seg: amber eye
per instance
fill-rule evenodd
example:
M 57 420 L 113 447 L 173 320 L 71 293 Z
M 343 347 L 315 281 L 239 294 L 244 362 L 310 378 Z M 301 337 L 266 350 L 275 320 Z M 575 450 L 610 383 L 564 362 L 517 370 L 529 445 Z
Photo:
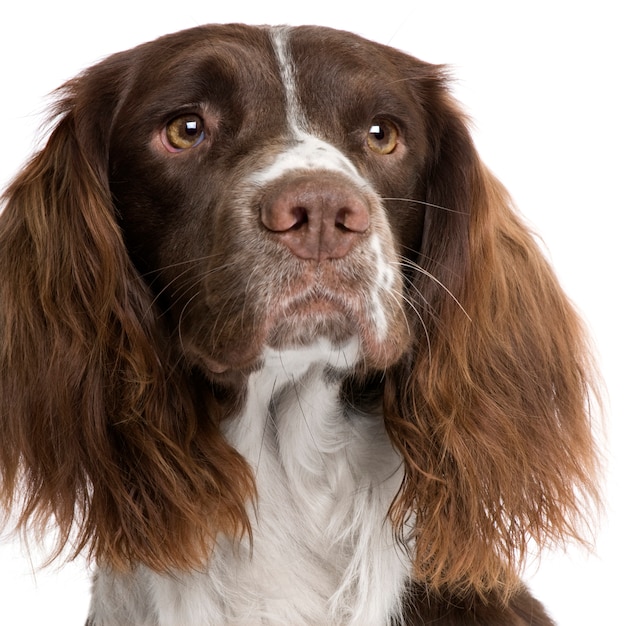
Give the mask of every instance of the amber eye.
M 195 147 L 205 139 L 204 123 L 201 117 L 195 114 L 186 114 L 175 118 L 168 123 L 165 128 L 163 137 L 166 148 L 176 151 L 189 149 Z
M 372 122 L 368 133 L 367 142 L 368 147 L 375 153 L 381 155 L 387 155 L 393 152 L 399 143 L 399 132 L 397 126 L 388 120 L 380 118 L 376 118 Z

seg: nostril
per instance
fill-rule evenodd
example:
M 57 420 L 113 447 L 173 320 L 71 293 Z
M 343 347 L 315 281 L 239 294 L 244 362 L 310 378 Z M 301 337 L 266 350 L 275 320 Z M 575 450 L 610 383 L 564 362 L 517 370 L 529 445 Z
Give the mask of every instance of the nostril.
M 354 229 L 349 228 L 346 224 L 350 210 L 349 208 L 343 208 L 338 211 L 335 220 L 335 227 L 344 232 L 349 232 Z
M 301 228 L 309 222 L 309 218 L 307 209 L 303 206 L 294 206 L 292 211 L 294 222 L 290 228 L 296 230 Z
M 335 226 L 339 229 L 346 232 L 365 233 L 369 227 L 369 213 L 364 202 L 355 197 L 350 204 L 339 209 L 336 214 L 335 221 Z
M 263 205 L 261 212 L 261 220 L 264 226 L 272 232 L 281 233 L 298 230 L 305 226 L 309 221 L 308 209 L 304 206 L 291 202 L 289 197 L 281 197 L 274 201 Z

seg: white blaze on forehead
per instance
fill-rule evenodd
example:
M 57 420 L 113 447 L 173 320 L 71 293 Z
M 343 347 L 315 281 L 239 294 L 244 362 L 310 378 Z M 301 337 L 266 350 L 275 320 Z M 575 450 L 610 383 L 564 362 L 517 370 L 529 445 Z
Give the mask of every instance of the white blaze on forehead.
M 271 30 L 272 42 L 278 62 L 282 81 L 285 91 L 287 110 L 287 118 L 290 128 L 295 135 L 305 134 L 306 121 L 298 100 L 295 76 L 295 69 L 287 48 L 289 35 L 291 29 L 288 27 L 276 27 Z
M 285 95 L 287 122 L 291 137 L 291 141 L 287 148 L 278 154 L 271 164 L 253 176 L 253 183 L 263 184 L 276 179 L 286 172 L 299 169 L 318 169 L 343 173 L 353 180 L 362 189 L 371 191 L 371 186 L 360 174 L 352 162 L 336 147 L 311 133 L 306 117 L 299 100 L 294 65 L 288 50 L 290 27 L 275 27 L 270 32 L 279 67 Z
M 364 191 L 371 191 L 371 187 L 368 183 L 359 173 L 352 163 L 336 148 L 330 144 L 312 135 L 299 135 L 291 145 L 277 155 L 270 165 L 253 175 L 253 182 L 259 184 L 270 182 L 279 178 L 287 172 L 295 170 L 322 170 L 338 172 L 348 176 L 356 185 Z

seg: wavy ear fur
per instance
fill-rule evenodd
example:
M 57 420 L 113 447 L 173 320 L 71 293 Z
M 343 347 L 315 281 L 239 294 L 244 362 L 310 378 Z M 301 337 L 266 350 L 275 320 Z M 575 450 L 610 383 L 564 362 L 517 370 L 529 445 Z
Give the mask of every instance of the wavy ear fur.
M 108 187 L 107 138 L 123 83 L 129 54 L 117 55 L 66 86 L 59 112 L 60 120 L 48 142 L 7 190 L 0 226 L 0 446 L 1 498 L 7 509 L 18 508 L 20 527 L 32 525 L 43 532 L 50 519 L 59 527 L 58 553 L 70 540 L 73 556 L 85 549 L 98 560 L 121 568 L 140 561 L 157 570 L 192 566 L 204 561 L 216 531 L 241 532 L 246 526 L 245 502 L 254 489 L 244 461 L 224 442 L 217 429 L 220 408 L 196 393 L 176 355 L 170 354 L 151 304 L 153 299 L 128 258 Z
M 433 78 L 429 95 L 433 156 L 425 183 L 425 201 L 429 204 L 419 263 L 423 269 L 415 275 L 412 286 L 414 303 L 420 314 L 413 355 L 388 375 L 385 395 L 387 427 L 393 441 L 404 457 L 407 477 L 391 511 L 400 534 L 414 518 L 415 575 L 432 589 L 477 592 L 485 597 L 496 589 L 504 599 L 517 587 L 519 571 L 532 541 L 539 545 L 579 536 L 578 519 L 597 501 L 596 456 L 588 411 L 594 387 L 593 370 L 582 325 L 531 235 L 515 213 L 506 191 L 479 161 L 462 116 L 447 94 L 440 74 Z
M 245 502 L 255 490 L 247 466 L 219 435 L 218 424 L 222 410 L 183 367 L 152 308 L 152 297 L 128 258 L 108 187 L 107 138 L 130 66 L 130 52 L 112 57 L 67 86 L 58 124 L 46 146 L 7 190 L 0 225 L 0 495 L 7 508 L 19 508 L 21 526 L 33 525 L 43 531 L 51 519 L 59 526 L 59 552 L 71 539 L 73 555 L 86 549 L 95 559 L 122 568 L 139 561 L 156 570 L 193 567 L 205 560 L 216 531 L 240 532 L 246 528 Z M 505 596 L 513 590 L 530 540 L 543 544 L 578 534 L 577 517 L 597 498 L 595 454 L 588 413 L 591 368 L 581 324 L 533 240 L 512 209 L 506 192 L 479 161 L 461 115 L 446 95 L 440 75 L 419 78 L 420 95 L 430 119 L 431 158 L 418 200 L 429 203 L 419 259 L 421 268 L 412 279 L 413 304 L 420 315 L 411 356 L 388 371 L 385 386 L 385 416 L 389 435 L 405 459 L 405 481 L 391 511 L 399 533 L 414 527 L 407 543 L 415 552 L 415 577 L 429 588 Z

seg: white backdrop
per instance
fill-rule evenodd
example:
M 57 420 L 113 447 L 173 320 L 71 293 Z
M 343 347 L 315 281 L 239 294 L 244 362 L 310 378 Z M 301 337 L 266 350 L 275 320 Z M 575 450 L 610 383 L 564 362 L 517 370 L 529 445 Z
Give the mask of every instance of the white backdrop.
M 529 0 L 523 3 L 439 0 L 330 1 L 316 0 L 308 6 L 283 0 L 208 2 L 107 0 L 98 4 L 68 0 L 21 0 L 3 8 L 0 17 L 0 187 L 4 187 L 36 145 L 35 141 L 49 92 L 85 67 L 107 55 L 172 31 L 208 22 L 315 23 L 347 29 L 401 49 L 430 62 L 451 64 L 457 79 L 455 91 L 475 122 L 475 140 L 484 159 L 509 188 L 525 216 L 541 235 L 563 283 L 591 327 L 607 387 L 607 512 L 600 524 L 595 552 L 591 557 L 577 550 L 546 555 L 526 573 L 532 587 L 562 626 L 599 624 L 626 625 L 623 603 L 626 553 L 625 425 L 626 395 L 624 382 L 626 339 L 624 318 L 626 178 L 626 51 L 623 10 L 619 1 Z M 0 626 L 82 626 L 88 603 L 88 575 L 82 563 L 40 571 L 35 553 L 29 557 L 16 541 L 0 538 Z

